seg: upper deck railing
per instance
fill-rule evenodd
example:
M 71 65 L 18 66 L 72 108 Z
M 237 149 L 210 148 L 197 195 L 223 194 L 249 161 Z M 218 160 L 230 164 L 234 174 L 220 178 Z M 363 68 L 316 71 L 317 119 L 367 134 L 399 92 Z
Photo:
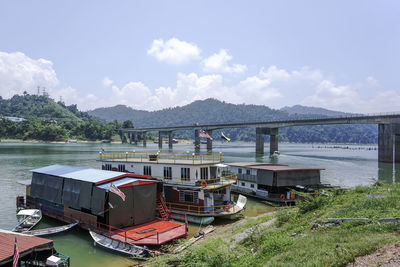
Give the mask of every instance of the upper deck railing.
M 223 153 L 172 153 L 158 152 L 154 153 L 148 152 L 99 152 L 99 161 L 108 160 L 135 161 L 142 162 L 158 162 L 167 161 L 173 163 L 178 163 L 181 161 L 190 162 L 194 164 L 209 163 L 209 162 L 216 163 L 221 162 L 223 157 Z

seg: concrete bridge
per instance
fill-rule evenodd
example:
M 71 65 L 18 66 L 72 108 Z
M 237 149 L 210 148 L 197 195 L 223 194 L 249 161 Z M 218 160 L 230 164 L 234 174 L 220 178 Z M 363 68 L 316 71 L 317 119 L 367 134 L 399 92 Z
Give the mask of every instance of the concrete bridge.
M 164 135 L 168 137 L 169 148 L 172 148 L 173 142 L 172 140 L 173 132 L 179 130 L 194 130 L 195 142 L 194 141 L 195 149 L 200 149 L 200 144 L 199 129 L 205 130 L 211 137 L 213 130 L 229 128 L 255 128 L 256 132 L 256 154 L 264 154 L 264 139 L 265 135 L 270 135 L 270 143 L 269 150 L 271 155 L 278 150 L 278 136 L 279 128 L 312 125 L 326 125 L 349 124 L 378 124 L 378 161 L 383 162 L 400 162 L 400 113 L 386 113 L 384 114 L 358 115 L 335 117 L 289 120 L 281 120 L 257 122 L 244 122 L 230 123 L 208 124 L 199 124 L 176 126 L 137 128 L 130 128 L 118 129 L 121 135 L 121 139 L 126 141 L 125 135 L 128 135 L 129 142 L 137 144 L 140 138 L 143 142 L 143 145 L 146 145 L 146 132 L 158 131 L 159 135 L 159 148 L 162 148 L 163 139 Z M 207 139 L 207 150 L 212 150 L 212 140 Z

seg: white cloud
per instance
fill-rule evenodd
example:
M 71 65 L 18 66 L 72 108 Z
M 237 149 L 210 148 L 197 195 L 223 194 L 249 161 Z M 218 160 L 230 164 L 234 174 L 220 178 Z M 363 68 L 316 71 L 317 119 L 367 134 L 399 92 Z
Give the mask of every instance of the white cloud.
M 93 94 L 87 94 L 80 92 L 76 89 L 72 87 L 68 86 L 60 89 L 56 89 L 51 92 L 50 96 L 57 101 L 61 97 L 63 101 L 66 105 L 76 104 L 80 110 L 85 111 L 94 109 L 100 107 L 108 106 L 109 102 L 105 99 L 102 99 Z
M 150 55 L 154 57 L 161 62 L 165 62 L 169 64 L 181 64 L 186 63 L 192 60 L 196 60 L 200 59 L 200 50 L 197 45 L 193 44 L 183 41 L 181 41 L 176 38 L 172 38 L 165 42 L 164 43 L 163 39 L 154 40 L 151 47 L 147 52 Z
M 232 56 L 228 54 L 226 50 L 222 49 L 223 50 L 220 50 L 218 54 L 214 54 L 211 56 L 203 60 L 201 64 L 202 66 L 203 71 L 213 73 L 242 73 L 246 71 L 247 70 L 247 66 L 246 65 L 238 64 L 234 64 L 230 66 L 228 62 L 232 60 Z
M 261 68 L 261 69 L 259 73 L 260 77 L 262 77 L 269 80 L 275 80 L 273 81 L 280 80 L 286 80 L 290 78 L 291 76 L 286 70 L 282 69 L 279 69 L 275 66 L 273 65 L 268 68 L 269 69 Z
M 9 98 L 15 94 L 21 94 L 24 90 L 31 94 L 37 92 L 37 87 L 39 86 L 46 89 L 46 91 L 50 91 L 57 86 L 59 82 L 57 78 L 55 70 L 53 68 L 53 64 L 50 60 L 40 59 L 36 60 L 31 58 L 20 52 L 10 53 L 0 52 L 0 95 L 5 98 Z
M 113 83 L 113 79 L 112 81 L 109 77 L 105 76 L 107 77 L 104 77 L 103 81 L 103 85 L 104 87 L 108 87 L 112 85 Z
M 359 96 L 355 89 L 350 87 L 349 85 L 344 85 L 340 86 L 336 85 L 331 81 L 327 80 L 322 80 L 315 89 L 315 93 L 311 96 L 307 96 L 302 102 L 302 104 L 314 106 L 321 107 L 343 111 L 349 111 L 349 108 L 353 108 L 354 104 L 360 100 Z

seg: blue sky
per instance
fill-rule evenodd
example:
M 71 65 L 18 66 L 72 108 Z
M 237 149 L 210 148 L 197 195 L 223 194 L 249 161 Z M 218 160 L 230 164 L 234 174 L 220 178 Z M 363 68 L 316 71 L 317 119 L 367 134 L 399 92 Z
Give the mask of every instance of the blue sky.
M 259 104 L 277 108 L 299 104 L 352 112 L 363 112 L 367 113 L 400 111 L 400 89 L 399 85 L 400 55 L 400 2 L 395 1 L 112 1 L 0 1 L 0 94 L 4 99 L 24 91 L 35 93 L 38 86 L 45 87 L 52 97 L 58 100 L 60 96 L 68 104 L 76 104 L 83 110 L 122 104 L 138 109 L 153 110 L 184 105 L 196 100 L 211 97 L 233 103 Z

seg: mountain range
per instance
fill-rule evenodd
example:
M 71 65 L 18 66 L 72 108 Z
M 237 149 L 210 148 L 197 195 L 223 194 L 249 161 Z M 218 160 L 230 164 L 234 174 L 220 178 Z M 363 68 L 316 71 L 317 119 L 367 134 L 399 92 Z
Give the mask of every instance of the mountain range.
M 197 100 L 185 106 L 164 109 L 156 111 L 150 111 L 136 110 L 123 105 L 105 108 L 99 108 L 88 112 L 88 114 L 105 122 L 109 122 L 114 120 L 123 121 L 130 120 L 135 127 L 153 127 L 166 126 L 189 125 L 197 123 L 202 124 L 261 121 L 310 118 L 323 118 L 335 116 L 343 116 L 351 114 L 343 112 L 314 107 L 309 107 L 297 105 L 292 107 L 285 107 L 281 109 L 272 109 L 263 105 L 232 104 L 214 99 Z M 377 129 L 376 125 L 322 125 L 320 126 L 303 126 L 299 127 L 283 128 L 279 130 L 279 137 L 280 141 L 300 142 L 329 142 L 352 143 L 377 143 Z M 223 131 L 233 140 L 251 141 L 255 140 L 255 130 L 250 128 L 243 129 L 227 129 Z M 181 137 L 192 138 L 193 133 L 190 131 L 180 131 L 175 133 Z M 221 131 L 215 131 L 214 136 L 218 136 Z

